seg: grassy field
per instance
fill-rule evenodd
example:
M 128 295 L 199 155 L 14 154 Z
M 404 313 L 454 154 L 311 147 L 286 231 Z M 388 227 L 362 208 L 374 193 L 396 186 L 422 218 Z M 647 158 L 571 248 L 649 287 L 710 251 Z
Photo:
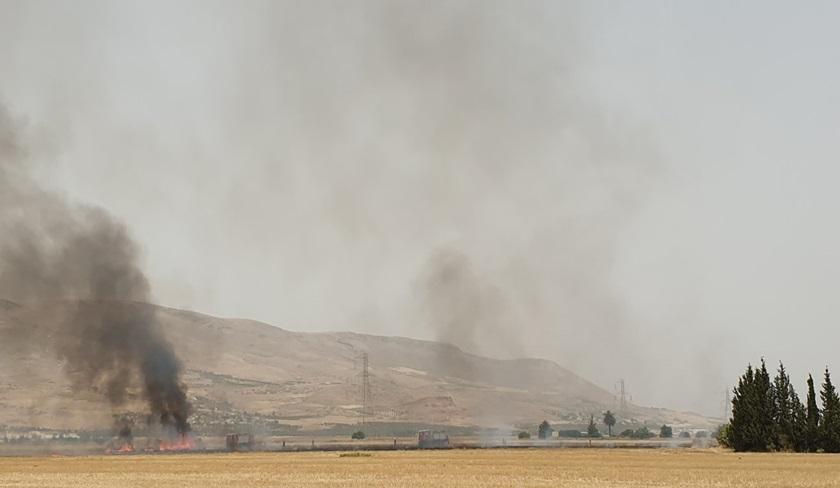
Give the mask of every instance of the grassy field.
M 0 457 L 0 487 L 192 487 L 347 486 L 393 487 L 448 486 L 655 487 L 840 487 L 840 456 L 792 454 L 737 454 L 714 450 L 692 449 L 666 450 L 576 449 L 529 449 L 509 450 L 488 450 L 404 451 L 375 452 L 349 456 L 334 452 L 175 455 L 70 457 Z

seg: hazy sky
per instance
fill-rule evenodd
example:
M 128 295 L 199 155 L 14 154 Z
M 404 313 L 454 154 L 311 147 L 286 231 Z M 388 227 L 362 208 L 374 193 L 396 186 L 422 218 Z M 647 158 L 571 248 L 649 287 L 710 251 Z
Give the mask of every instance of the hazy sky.
M 299 331 L 345 330 L 450 340 L 472 351 L 503 357 L 527 355 L 551 358 L 609 389 L 623 376 L 636 402 L 721 414 L 723 395 L 747 361 L 784 359 L 800 388 L 807 372 L 840 365 L 835 352 L 840 336 L 838 193 L 834 190 L 840 177 L 840 5 L 836 2 L 516 2 L 119 2 L 0 2 L 0 100 L 25 128 L 32 168 L 46 184 L 75 200 L 103 206 L 128 225 L 142 247 L 157 302 L 223 316 L 254 318 Z

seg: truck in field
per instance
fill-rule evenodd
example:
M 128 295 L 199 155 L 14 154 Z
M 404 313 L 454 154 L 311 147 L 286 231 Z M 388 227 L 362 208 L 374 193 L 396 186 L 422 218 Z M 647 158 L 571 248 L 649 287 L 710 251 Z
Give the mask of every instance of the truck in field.
M 422 449 L 446 448 L 450 447 L 448 435 L 444 432 L 440 431 L 424 430 L 420 430 L 418 433 L 418 447 Z
M 247 434 L 231 433 L 226 435 L 226 449 L 231 452 L 244 451 L 251 451 L 256 449 L 255 440 L 253 434 Z

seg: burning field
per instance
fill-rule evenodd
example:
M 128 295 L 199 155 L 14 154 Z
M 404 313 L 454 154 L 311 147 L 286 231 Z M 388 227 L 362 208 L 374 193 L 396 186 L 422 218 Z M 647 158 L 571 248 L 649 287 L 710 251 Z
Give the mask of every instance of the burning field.
M 188 434 L 178 434 L 165 439 L 148 439 L 142 447 L 135 446 L 133 438 L 128 438 L 121 436 L 105 451 L 108 454 L 131 454 L 136 452 L 149 453 L 190 451 L 196 449 L 196 441 Z
M 30 174 L 29 148 L 24 128 L 0 104 L 0 298 L 18 303 L 62 303 L 60 318 L 46 331 L 28 323 L 14 323 L 3 337 L 17 349 L 40 347 L 53 353 L 72 383 L 74 392 L 97 395 L 106 399 L 110 409 L 117 417 L 129 407 L 145 404 L 144 423 L 163 432 L 157 448 L 161 450 L 186 448 L 191 445 L 189 418 L 191 409 L 181 377 L 182 365 L 162 331 L 155 310 L 143 304 L 152 301 L 151 287 L 140 264 L 140 251 L 125 225 L 103 209 L 69 201 L 63 195 L 41 187 Z M 114 428 L 120 440 L 114 450 L 122 452 L 133 450 L 131 423 L 120 419 Z
M 289 453 L 219 454 L 167 456 L 22 458 L 0 458 L 0 486 L 37 486 L 47 488 L 73 486 L 83 486 L 91 488 L 121 486 L 144 487 L 175 486 L 208 488 L 234 485 L 256 487 L 283 486 L 344 486 L 397 487 L 448 486 L 471 487 L 485 486 L 618 487 L 692 487 L 703 486 L 751 488 L 793 487 L 826 488 L 840 485 L 840 457 L 821 455 L 758 454 L 748 455 L 712 450 L 623 450 L 581 449 L 559 450 L 498 450 L 409 451 L 379 452 L 366 456 L 342 456 L 338 453 Z
M 106 454 L 130 454 L 138 452 L 147 453 L 172 452 L 190 451 L 196 449 L 197 445 L 195 438 L 188 431 L 180 432 L 172 428 L 162 429 L 158 429 L 158 435 L 146 437 L 145 441 L 141 443 L 136 443 L 130 425 L 127 424 L 120 428 L 117 435 L 111 442 L 109 446 L 106 450 Z

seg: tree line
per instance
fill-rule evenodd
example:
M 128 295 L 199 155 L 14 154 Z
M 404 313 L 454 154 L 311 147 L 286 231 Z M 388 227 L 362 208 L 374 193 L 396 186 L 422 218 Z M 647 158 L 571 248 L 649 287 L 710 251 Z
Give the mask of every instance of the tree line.
M 590 419 L 585 433 L 577 429 L 561 430 L 557 430 L 558 437 L 562 437 L 579 438 L 583 437 L 592 438 L 600 438 L 602 435 L 596 424 L 594 415 L 590 415 Z M 621 432 L 618 436 L 636 439 L 648 439 L 656 436 L 656 434 L 648 429 L 646 425 L 635 430 L 631 429 L 627 429 Z M 543 420 L 538 427 L 538 435 L 539 439 L 551 439 L 555 430 L 547 420 Z M 612 427 L 616 424 L 617 420 L 614 413 L 608 410 L 603 415 L 603 424 L 607 426 L 608 432 L 608 436 L 612 437 Z M 661 425 L 659 437 L 664 438 L 673 438 L 673 430 L 671 426 L 665 425 Z M 530 433 L 523 431 L 519 433 L 519 439 L 525 439 L 530 438 Z M 684 432 L 683 437 L 691 435 L 687 432 Z
M 720 430 L 718 440 L 724 445 L 732 448 L 736 451 L 759 451 L 827 452 L 834 453 L 840 452 L 840 399 L 832 382 L 828 368 L 825 370 L 820 392 L 820 406 L 818 406 L 813 378 L 809 373 L 807 381 L 807 394 L 804 404 L 799 398 L 781 361 L 774 378 L 770 378 L 763 358 L 760 368 L 747 367 L 733 391 L 732 416 L 729 423 Z

